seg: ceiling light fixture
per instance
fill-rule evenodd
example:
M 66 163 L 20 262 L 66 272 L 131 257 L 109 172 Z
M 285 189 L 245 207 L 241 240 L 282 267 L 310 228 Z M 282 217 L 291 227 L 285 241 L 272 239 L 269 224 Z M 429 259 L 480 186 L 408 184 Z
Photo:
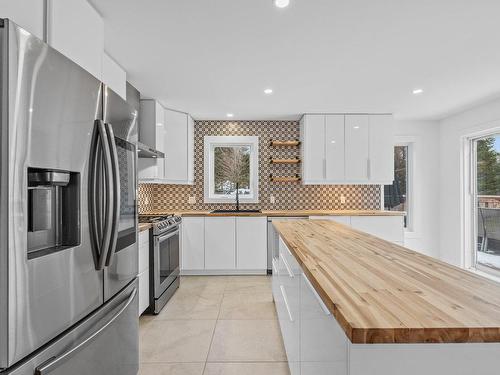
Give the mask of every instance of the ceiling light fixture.
M 268 88 L 264 90 L 264 93 L 267 95 L 269 95 L 273 93 L 273 90 L 270 88 Z
M 276 7 L 280 8 L 284 8 L 288 6 L 290 2 L 290 0 L 274 0 L 274 3 Z
M 424 91 L 423 89 L 419 88 L 415 89 L 411 92 L 415 95 L 418 95 L 423 93 Z
M 235 117 L 234 116 L 234 114 L 232 113 L 228 113 L 225 115 L 229 118 Z

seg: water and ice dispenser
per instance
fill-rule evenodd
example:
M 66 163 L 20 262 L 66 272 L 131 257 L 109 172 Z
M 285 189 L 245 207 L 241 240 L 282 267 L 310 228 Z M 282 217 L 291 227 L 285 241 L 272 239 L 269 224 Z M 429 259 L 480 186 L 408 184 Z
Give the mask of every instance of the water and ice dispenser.
M 28 258 L 34 258 L 75 246 L 80 245 L 80 174 L 75 172 L 34 168 L 28 168 Z

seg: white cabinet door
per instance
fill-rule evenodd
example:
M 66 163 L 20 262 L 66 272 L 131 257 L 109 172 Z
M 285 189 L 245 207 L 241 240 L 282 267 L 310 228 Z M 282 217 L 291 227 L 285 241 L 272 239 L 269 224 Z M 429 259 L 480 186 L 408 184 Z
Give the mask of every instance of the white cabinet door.
M 267 269 L 267 217 L 236 217 L 236 251 L 237 269 L 246 270 L 260 270 L 265 273 Z
M 148 230 L 139 232 L 138 239 L 139 256 L 138 263 L 138 273 L 141 273 L 149 268 L 149 256 L 150 252 L 149 243 L 149 235 L 151 231 Z
M 187 149 L 188 155 L 187 154 L 188 181 L 189 185 L 194 183 L 194 121 L 192 117 L 188 115 L 188 137 L 187 141 L 188 145 Z
M 394 148 L 393 125 L 393 117 L 390 115 L 370 115 L 370 143 L 369 147 L 370 153 L 370 169 L 369 173 L 370 177 L 370 182 L 375 183 L 388 184 L 392 184 L 394 177 Z
M 350 226 L 351 224 L 351 217 L 349 216 L 310 216 L 309 219 L 312 220 L 328 220 L 333 221 Z
M 182 247 L 181 251 L 182 257 L 182 264 L 181 266 L 182 270 L 204 270 L 205 266 L 205 217 L 184 217 L 182 220 Z
M 236 254 L 235 247 L 235 217 L 205 217 L 205 270 L 234 270 L 236 267 L 235 258 Z
M 332 183 L 345 181 L 345 161 L 344 154 L 345 150 L 344 143 L 344 115 L 326 115 L 325 132 L 326 165 L 325 169 L 326 175 L 325 174 L 326 181 Z
M 399 244 L 403 244 L 404 240 L 403 216 L 351 216 L 351 226 L 354 228 L 373 235 L 388 241 L 394 242 Z
M 302 273 L 300 288 L 300 352 L 301 374 L 308 375 L 346 374 L 347 368 L 347 352 L 348 342 L 347 338 L 331 313 L 321 299 L 304 273 Z
M 346 180 L 351 183 L 356 182 L 367 182 L 369 178 L 368 174 L 369 156 L 369 115 L 345 115 L 345 168 Z
M 172 183 L 187 183 L 188 179 L 188 118 L 187 114 L 166 109 L 165 114 L 165 165 L 164 176 L 165 182 Z
M 124 69 L 114 60 L 106 53 L 103 54 L 102 73 L 102 79 L 104 83 L 116 93 L 126 100 L 126 73 Z
M 138 238 L 139 258 L 138 264 L 139 296 L 139 315 L 141 315 L 148 307 L 150 303 L 149 278 L 149 256 L 150 252 L 149 245 L 149 230 L 139 232 Z
M 43 40 L 44 18 L 44 6 L 43 1 L 37 0 L 0 0 L 1 17 L 9 19 L 30 33 Z
M 321 183 L 324 182 L 325 176 L 326 159 L 325 158 L 325 115 L 304 115 L 301 121 L 301 142 L 303 163 L 302 167 L 303 179 L 305 184 Z
M 81 66 L 102 81 L 102 67 L 104 48 L 104 23 L 102 19 L 95 9 L 85 0 L 48 0 L 48 23 L 47 27 L 48 31 L 48 43 L 56 49 Z

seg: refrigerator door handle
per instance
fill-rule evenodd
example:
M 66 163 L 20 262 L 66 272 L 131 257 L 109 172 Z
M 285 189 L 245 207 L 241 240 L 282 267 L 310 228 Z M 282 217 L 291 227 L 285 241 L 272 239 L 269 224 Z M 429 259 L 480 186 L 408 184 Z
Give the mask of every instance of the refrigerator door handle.
M 110 215 L 112 216 L 110 230 L 111 235 L 108 254 L 106 260 L 106 266 L 109 266 L 112 262 L 113 256 L 115 252 L 118 234 L 118 229 L 120 210 L 120 187 L 119 164 L 117 149 L 114 134 L 112 127 L 109 123 L 106 123 L 107 139 L 110 151 L 111 161 L 110 159 L 111 173 L 110 177 L 111 177 L 113 184 L 113 206 Z
M 96 268 L 98 270 L 101 248 L 100 250 L 101 232 L 101 214 L 96 193 L 98 190 L 98 179 L 99 153 L 98 154 L 99 146 L 99 137 L 97 129 L 97 120 L 96 122 L 92 137 L 90 150 L 89 171 L 88 194 L 89 218 L 89 223 L 91 247 Z
M 130 305 L 133 301 L 137 293 L 137 288 L 134 288 L 129 297 L 124 304 L 122 308 L 105 324 L 95 332 L 69 351 L 66 352 L 61 355 L 53 357 L 48 360 L 39 366 L 35 370 L 35 375 L 47 375 L 61 365 L 67 361 L 77 353 L 83 349 L 94 340 L 111 325 L 119 318 Z

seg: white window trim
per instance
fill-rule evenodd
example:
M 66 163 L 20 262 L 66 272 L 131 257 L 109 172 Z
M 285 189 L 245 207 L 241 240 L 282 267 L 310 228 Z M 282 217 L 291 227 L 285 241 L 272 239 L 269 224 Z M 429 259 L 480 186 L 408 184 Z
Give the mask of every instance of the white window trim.
M 472 182 L 475 177 L 474 169 L 472 164 L 474 160 L 472 155 L 473 143 L 475 139 L 481 138 L 492 134 L 496 134 L 500 133 L 500 127 L 497 121 L 488 129 L 470 133 L 461 137 L 461 156 L 460 160 L 461 164 L 460 184 L 461 198 L 460 206 L 461 226 L 461 267 L 482 274 L 486 274 L 499 279 L 499 273 L 495 270 L 484 266 L 476 267 L 475 256 L 476 258 L 476 241 L 475 237 L 476 225 L 476 218 L 474 214 L 475 210 L 474 206 L 475 184 Z
M 240 196 L 240 203 L 259 203 L 259 177 L 259 136 L 204 136 L 204 203 L 234 203 L 235 199 L 234 195 L 228 196 L 227 198 L 215 197 L 210 193 L 213 191 L 214 182 L 213 169 L 214 165 L 213 154 L 213 148 L 221 146 L 251 146 L 250 169 L 250 177 L 251 187 L 254 194 L 250 197 Z
M 409 209 L 407 214 L 407 220 L 408 226 L 404 228 L 405 234 L 405 238 L 418 238 L 419 236 L 417 231 L 420 227 L 420 223 L 417 222 L 417 215 L 415 214 L 417 197 L 419 196 L 415 183 L 416 179 L 416 158 L 415 156 L 420 142 L 419 141 L 420 137 L 416 136 L 395 136 L 393 147 L 400 146 L 407 146 L 408 150 L 407 161 L 408 165 L 407 186 L 407 205 Z M 381 207 L 384 207 L 384 190 L 382 185 L 382 203 Z

